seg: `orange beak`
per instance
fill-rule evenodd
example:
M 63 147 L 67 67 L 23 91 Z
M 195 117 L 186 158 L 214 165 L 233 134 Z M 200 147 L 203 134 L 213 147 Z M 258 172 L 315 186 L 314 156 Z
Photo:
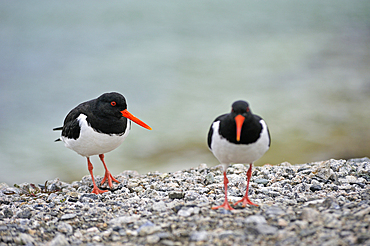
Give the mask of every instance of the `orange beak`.
M 119 112 L 121 112 L 123 117 L 127 118 L 139 125 L 147 129 L 152 130 L 152 128 L 139 119 L 133 115 L 126 109 L 122 111 Z
M 245 119 L 245 117 L 241 115 L 237 115 L 235 118 L 236 124 L 237 136 L 236 134 L 236 139 L 239 143 L 240 139 L 241 131 L 243 123 Z

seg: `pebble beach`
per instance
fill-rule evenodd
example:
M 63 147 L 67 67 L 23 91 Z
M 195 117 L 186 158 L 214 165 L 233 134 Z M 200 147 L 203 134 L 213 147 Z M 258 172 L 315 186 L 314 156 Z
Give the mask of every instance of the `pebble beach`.
M 121 183 L 113 185 L 113 189 L 100 195 L 90 194 L 92 187 L 91 178 L 87 175 L 79 181 L 68 183 L 58 179 L 49 180 L 42 184 L 23 183 L 18 185 L 0 183 L 0 245 L 179 245 L 346 245 L 370 245 L 370 158 L 364 158 L 345 160 L 331 160 L 302 164 L 292 164 L 285 162 L 274 166 L 266 165 L 253 168 L 249 198 L 260 206 L 235 207 L 232 211 L 221 209 L 212 211 L 211 207 L 222 204 L 224 198 L 222 166 L 209 167 L 205 163 L 190 169 L 169 173 L 154 172 L 143 174 L 133 171 L 125 171 L 115 176 Z M 229 181 L 228 198 L 230 202 L 237 202 L 245 193 L 247 167 L 241 164 L 234 164 L 228 168 L 227 175 Z M 96 176 L 97 183 L 101 181 L 102 177 Z

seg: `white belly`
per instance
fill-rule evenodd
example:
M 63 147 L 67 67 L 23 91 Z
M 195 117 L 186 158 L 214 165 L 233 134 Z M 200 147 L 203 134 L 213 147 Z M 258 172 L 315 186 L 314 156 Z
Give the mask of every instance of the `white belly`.
M 222 138 L 219 134 L 219 126 L 220 122 L 215 122 L 212 127 L 213 127 L 213 133 L 211 147 L 213 153 L 220 163 L 228 165 L 233 163 L 248 164 L 252 163 L 261 157 L 269 148 L 269 138 L 267 128 L 265 122 L 261 120 L 261 123 L 263 127 L 260 137 L 257 142 L 246 145 L 244 144 L 236 144 L 228 142 L 225 138 Z
M 118 147 L 124 140 L 127 136 L 129 132 L 131 123 L 130 120 L 127 120 L 127 125 L 125 133 L 122 135 L 118 135 L 114 134 L 110 135 L 102 133 L 98 133 L 89 126 L 86 120 L 87 116 L 82 113 L 78 118 L 79 123 L 81 130 L 79 138 L 75 140 L 71 139 L 61 136 L 61 140 L 64 142 L 66 147 L 71 149 L 83 156 L 87 157 L 95 155 L 103 154 L 111 151 Z

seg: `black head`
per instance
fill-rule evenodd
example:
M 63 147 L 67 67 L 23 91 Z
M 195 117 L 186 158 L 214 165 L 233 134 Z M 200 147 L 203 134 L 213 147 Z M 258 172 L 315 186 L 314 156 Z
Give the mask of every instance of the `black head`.
M 126 110 L 127 108 L 126 100 L 125 100 L 124 96 L 120 94 L 115 92 L 110 92 L 112 93 L 105 93 L 100 96 L 96 99 L 96 107 L 95 107 L 97 111 L 96 113 L 103 114 L 107 116 L 123 117 L 121 111 Z
M 249 104 L 245 101 L 241 100 L 237 100 L 239 101 L 235 101 L 232 105 L 232 108 L 231 113 L 236 115 L 240 115 L 239 114 L 245 117 L 248 117 L 246 116 L 251 115 L 251 110 L 250 112 Z
M 124 117 L 147 129 L 151 130 L 151 127 L 146 124 L 142 121 L 133 115 L 127 110 L 127 106 L 126 101 L 123 95 L 120 94 L 115 92 L 110 92 L 112 93 L 105 93 L 96 99 L 95 110 L 95 114 L 102 116 L 105 118 L 109 118 L 113 117 L 120 118 Z
M 241 137 L 242 128 L 245 121 L 249 121 L 250 118 L 251 120 L 252 115 L 249 108 L 249 104 L 247 102 L 240 100 L 235 102 L 232 105 L 231 115 L 234 119 L 236 124 L 236 141 L 239 142 Z

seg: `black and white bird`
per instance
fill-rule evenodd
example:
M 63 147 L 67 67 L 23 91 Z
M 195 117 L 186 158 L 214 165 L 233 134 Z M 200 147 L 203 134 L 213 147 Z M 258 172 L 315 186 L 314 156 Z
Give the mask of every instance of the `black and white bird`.
M 222 205 L 211 208 L 214 209 L 223 208 L 229 210 L 233 210 L 228 201 L 227 196 L 227 188 L 228 180 L 226 175 L 226 171 L 229 165 L 233 163 L 245 164 L 249 164 L 249 168 L 247 172 L 247 184 L 245 196 L 240 200 L 234 204 L 234 206 L 242 201 L 242 206 L 246 206 L 248 204 L 258 206 L 257 204 L 252 203 L 248 197 L 249 184 L 252 172 L 252 163 L 263 156 L 265 152 L 269 149 L 271 140 L 267 125 L 262 118 L 252 113 L 247 102 L 240 100 L 233 103 L 231 112 L 217 117 L 212 124 L 208 133 L 208 146 L 215 156 L 223 166 L 225 200 Z
M 55 128 L 52 130 L 62 130 L 61 137 L 54 141 L 63 141 L 66 147 L 71 149 L 83 156 L 87 158 L 88 168 L 92 179 L 93 185 L 92 193 L 99 194 L 108 190 L 100 190 L 96 185 L 93 174 L 93 167 L 89 156 L 98 155 L 104 166 L 105 170 L 105 175 L 101 183 L 102 186 L 106 181 L 111 189 L 112 187 L 112 181 L 119 183 L 111 174 L 108 170 L 104 160 L 104 154 L 113 150 L 121 144 L 127 136 L 130 130 L 132 121 L 145 128 L 150 130 L 152 128 L 131 114 L 127 109 L 126 101 L 123 95 L 115 92 L 105 93 L 95 99 L 81 103 L 69 112 L 65 119 L 62 127 Z

